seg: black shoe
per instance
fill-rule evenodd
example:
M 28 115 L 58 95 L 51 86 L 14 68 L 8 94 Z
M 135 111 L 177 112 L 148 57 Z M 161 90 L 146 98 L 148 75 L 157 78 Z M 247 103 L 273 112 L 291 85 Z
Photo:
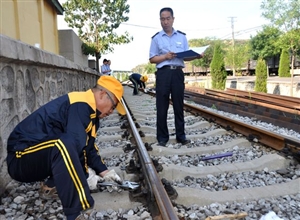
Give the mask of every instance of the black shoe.
M 166 143 L 164 142 L 160 142 L 159 141 L 158 146 L 162 146 L 165 147 L 166 145 Z
M 183 145 L 189 144 L 191 141 L 192 140 L 186 139 L 184 140 L 178 141 L 177 139 L 177 143 L 181 143 Z

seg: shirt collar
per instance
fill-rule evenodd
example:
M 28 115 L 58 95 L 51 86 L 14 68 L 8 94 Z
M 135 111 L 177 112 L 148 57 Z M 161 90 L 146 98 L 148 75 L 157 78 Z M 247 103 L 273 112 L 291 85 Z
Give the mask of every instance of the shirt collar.
M 177 31 L 177 29 L 176 31 L 173 27 L 172 30 L 172 35 L 179 33 Z M 163 36 L 168 34 L 163 30 L 161 31 L 162 35 Z

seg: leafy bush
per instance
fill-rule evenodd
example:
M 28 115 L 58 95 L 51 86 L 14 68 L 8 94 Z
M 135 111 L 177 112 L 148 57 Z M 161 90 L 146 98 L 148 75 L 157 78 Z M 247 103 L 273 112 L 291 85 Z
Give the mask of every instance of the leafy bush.
M 267 93 L 267 69 L 266 62 L 261 58 L 259 58 L 257 62 L 256 70 L 255 73 L 256 77 L 255 84 L 255 91 L 258 92 L 262 92 Z
M 224 61 L 224 57 L 223 52 L 222 52 L 220 43 L 218 43 L 215 45 L 213 58 L 210 67 L 212 83 L 212 89 L 219 89 L 224 90 L 225 88 L 226 81 L 227 75 Z
M 280 56 L 279 71 L 278 69 L 279 73 L 279 77 L 291 77 L 290 72 L 290 63 L 288 50 L 284 49 L 283 49 Z

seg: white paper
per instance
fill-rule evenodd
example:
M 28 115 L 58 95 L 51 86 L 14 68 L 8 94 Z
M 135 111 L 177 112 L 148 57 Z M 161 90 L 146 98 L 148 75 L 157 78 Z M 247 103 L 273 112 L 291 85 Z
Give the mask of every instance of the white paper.
M 205 50 L 211 45 L 205 45 L 207 46 L 198 47 L 194 47 L 190 48 L 190 49 L 199 54 L 201 54 L 205 52 Z
M 196 57 L 203 54 L 205 50 L 209 47 L 209 45 L 205 45 L 207 46 L 199 47 L 190 48 L 190 50 L 185 51 L 177 53 L 176 52 L 177 58 L 185 58 Z

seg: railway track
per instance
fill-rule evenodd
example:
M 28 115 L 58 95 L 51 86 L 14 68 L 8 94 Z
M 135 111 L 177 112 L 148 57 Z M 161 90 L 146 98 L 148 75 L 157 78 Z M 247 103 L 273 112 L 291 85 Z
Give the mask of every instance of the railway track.
M 131 97 L 131 90 L 125 96 L 126 102 L 130 108 L 130 112 L 135 122 L 134 126 L 138 128 L 142 141 L 137 141 L 129 131 L 126 131 L 128 139 L 135 146 L 148 146 L 150 156 L 154 165 L 160 164 L 155 168 L 165 187 L 171 201 L 175 208 L 175 213 L 178 219 L 204 219 L 214 215 L 224 216 L 231 215 L 236 217 L 246 215 L 243 209 L 234 211 L 229 209 L 218 213 L 199 211 L 203 207 L 218 203 L 222 204 L 230 202 L 234 203 L 241 202 L 251 202 L 257 200 L 273 199 L 291 195 L 296 196 L 299 192 L 299 179 L 292 180 L 290 179 L 280 180 L 282 183 L 280 187 L 278 184 L 262 184 L 263 186 L 258 187 L 259 183 L 252 183 L 246 179 L 241 181 L 250 183 L 243 186 L 232 186 L 229 182 L 225 184 L 226 177 L 235 178 L 239 176 L 259 174 L 260 181 L 264 182 L 264 178 L 268 179 L 273 175 L 283 172 L 298 172 L 296 165 L 298 163 L 291 158 L 283 157 L 278 154 L 278 150 L 282 150 L 287 143 L 278 141 L 280 139 L 289 139 L 288 143 L 293 143 L 292 146 L 299 146 L 299 139 L 286 137 L 278 139 L 265 144 L 273 145 L 274 150 L 250 141 L 241 133 L 237 133 L 225 126 L 217 120 L 212 120 L 212 116 L 208 117 L 203 117 L 200 112 L 194 113 L 195 109 L 188 105 L 185 117 L 186 123 L 187 137 L 193 140 L 189 146 L 182 146 L 176 143 L 174 136 L 171 136 L 168 147 L 161 147 L 156 145 L 155 124 L 156 119 L 155 110 L 155 99 L 146 95 Z M 225 182 L 220 188 L 212 189 L 213 180 L 217 182 L 218 177 Z M 175 219 L 168 216 L 162 217 L 157 210 L 156 215 L 151 212 L 153 219 Z M 170 109 L 169 122 L 170 134 L 174 133 L 172 114 Z M 264 214 L 263 211 L 259 212 L 256 210 L 248 219 Z M 195 207 L 195 212 L 187 213 L 190 208 Z M 272 136 L 269 140 L 275 138 L 276 134 L 269 134 L 265 136 Z M 133 164 L 134 170 L 142 166 L 138 164 L 136 168 Z M 148 204 L 154 202 L 154 200 L 148 199 Z M 122 166 L 126 167 L 126 162 L 122 161 Z M 146 177 L 139 177 L 144 182 Z M 140 150 L 144 152 L 147 147 Z M 151 163 L 148 158 L 146 163 Z M 124 150 L 125 142 L 122 146 Z M 282 186 L 282 190 L 277 189 Z M 139 160 L 135 162 L 140 164 Z M 260 132 L 259 128 L 255 128 Z M 285 191 L 289 188 L 289 192 Z
M 268 94 L 262 93 L 250 92 L 227 88 L 226 91 L 220 91 L 190 87 L 186 89 L 185 95 L 188 100 L 191 100 L 206 106 L 215 108 L 224 111 L 252 118 L 253 119 L 267 122 L 278 126 L 300 131 L 300 98 Z
M 102 156 L 108 167 L 117 171 L 124 179 L 141 183 L 139 190 L 108 193 L 105 188 L 101 188 L 100 192 L 92 194 L 95 200 L 95 212 L 88 218 L 93 219 L 217 219 L 235 218 L 257 219 L 270 211 L 275 211 L 282 219 L 300 219 L 299 205 L 300 199 L 300 164 L 291 156 L 284 155 L 282 151 L 287 147 L 293 148 L 297 152 L 300 141 L 299 133 L 288 133 L 284 135 L 265 129 L 263 136 L 261 127 L 252 126 L 251 130 L 242 127 L 247 123 L 236 122 L 228 117 L 221 116 L 215 111 L 200 111 L 199 105 L 192 103 L 186 106 L 185 116 L 187 137 L 193 141 L 185 146 L 176 143 L 175 136 L 171 135 L 167 147 L 161 147 L 156 145 L 156 120 L 155 97 L 145 94 L 138 96 L 132 96 L 132 88 L 125 87 L 124 97 L 130 116 L 124 117 L 114 114 L 101 121 L 97 141 Z M 9 213 L 14 216 L 23 209 L 23 215 L 33 219 L 63 219 L 62 211 L 59 207 L 59 201 L 42 201 L 36 194 L 39 185 L 31 185 L 14 183 L 11 192 L 2 201 L 3 206 L 7 203 L 13 204 L 20 193 L 29 198 L 25 208 L 23 203 L 15 205 L 22 207 L 18 211 L 1 209 L 1 204 L 0 212 L 7 219 L 11 219 Z M 168 124 L 170 134 L 174 133 L 172 105 L 169 109 Z

